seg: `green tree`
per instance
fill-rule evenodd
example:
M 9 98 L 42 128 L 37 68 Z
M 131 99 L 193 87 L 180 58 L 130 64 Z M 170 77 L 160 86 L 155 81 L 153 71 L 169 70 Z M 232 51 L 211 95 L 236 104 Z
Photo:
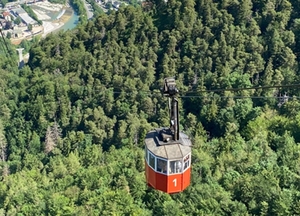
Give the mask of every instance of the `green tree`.
M 20 17 L 18 16 L 14 21 L 15 24 L 18 25 L 22 22 Z
M 32 31 L 32 27 L 33 29 L 32 24 L 28 24 L 27 29 L 28 27 L 28 31 Z
M 10 32 L 7 32 L 6 37 L 7 39 L 11 39 L 12 35 Z

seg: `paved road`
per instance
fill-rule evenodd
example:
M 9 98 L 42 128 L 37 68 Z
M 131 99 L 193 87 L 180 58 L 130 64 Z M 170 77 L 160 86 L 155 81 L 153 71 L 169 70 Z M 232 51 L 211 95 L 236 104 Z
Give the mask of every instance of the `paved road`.
M 93 12 L 91 11 L 90 10 L 91 7 L 90 4 L 89 4 L 84 0 L 82 1 L 84 1 L 84 5 L 87 12 L 87 18 L 90 19 L 93 17 Z

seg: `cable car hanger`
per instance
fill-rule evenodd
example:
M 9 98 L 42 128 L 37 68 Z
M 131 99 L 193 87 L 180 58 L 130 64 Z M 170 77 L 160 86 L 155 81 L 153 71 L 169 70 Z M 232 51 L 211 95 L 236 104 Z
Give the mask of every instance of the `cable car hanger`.
M 170 128 L 167 130 L 163 130 L 161 131 L 161 135 L 163 139 L 164 142 L 168 142 L 172 136 L 172 140 L 175 141 L 179 140 L 179 133 L 180 135 L 179 126 L 179 116 L 178 105 L 178 101 L 176 97 L 179 91 L 176 86 L 175 79 L 173 78 L 165 78 L 164 81 L 164 85 L 162 89 L 161 87 L 161 91 L 163 95 L 169 98 L 169 102 L 170 120 Z

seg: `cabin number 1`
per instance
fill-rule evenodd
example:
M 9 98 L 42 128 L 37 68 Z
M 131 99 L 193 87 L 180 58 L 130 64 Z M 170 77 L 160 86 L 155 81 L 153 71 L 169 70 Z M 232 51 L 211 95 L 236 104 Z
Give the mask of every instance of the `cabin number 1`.
M 175 188 L 177 185 L 177 179 L 175 178 L 173 181 L 174 183 Z

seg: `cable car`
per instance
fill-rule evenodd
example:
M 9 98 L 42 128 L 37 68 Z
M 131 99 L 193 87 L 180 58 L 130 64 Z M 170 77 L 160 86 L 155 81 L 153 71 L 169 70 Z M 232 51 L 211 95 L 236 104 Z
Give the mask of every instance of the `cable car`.
M 187 135 L 179 131 L 179 122 L 178 101 L 175 96 L 178 92 L 174 78 L 166 78 L 164 81 L 164 86 L 162 90 L 163 95 L 169 98 L 170 126 L 169 128 L 159 128 L 149 132 L 146 136 L 145 141 L 145 175 L 148 186 L 161 191 L 171 194 L 181 192 L 189 186 L 191 173 L 191 141 Z

